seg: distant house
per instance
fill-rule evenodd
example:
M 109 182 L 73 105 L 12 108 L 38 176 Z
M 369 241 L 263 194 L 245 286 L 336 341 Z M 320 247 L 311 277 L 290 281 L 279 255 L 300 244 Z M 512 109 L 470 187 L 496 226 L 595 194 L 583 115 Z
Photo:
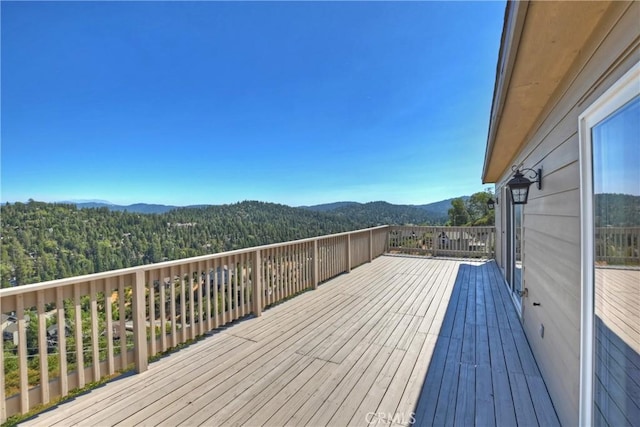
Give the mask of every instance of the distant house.
M 215 279 L 219 288 L 223 285 L 228 285 L 230 276 L 230 268 L 226 265 L 220 266 L 222 267 L 217 267 L 216 272 L 215 276 L 212 274 L 210 280 L 210 285 L 214 285 L 214 277 L 218 276 Z M 231 271 L 231 278 L 233 275 L 233 271 Z
M 18 344 L 18 329 L 15 316 L 6 314 L 1 314 L 0 321 L 1 328 L 4 341 L 9 341 L 16 345 Z
M 445 249 L 469 251 L 479 251 L 487 245 L 486 238 L 488 233 L 480 231 L 475 232 L 473 231 L 450 231 L 446 230 L 439 233 L 436 239 L 436 249 Z
M 495 183 L 496 204 L 496 258 L 555 406 L 563 425 L 639 425 L 640 370 L 640 260 L 637 255 L 640 217 L 640 2 L 517 2 L 507 3 L 482 177 L 484 183 Z M 518 168 L 529 181 L 542 180 L 530 185 L 527 204 L 515 204 L 508 186 Z M 608 194 L 624 194 L 630 207 L 622 211 Z M 607 229 L 596 228 L 603 222 Z
M 47 328 L 47 338 L 57 340 L 58 332 L 58 324 L 53 324 Z M 71 334 L 71 329 L 67 322 L 65 320 L 65 336 L 70 336 Z
M 451 242 L 459 242 L 466 246 L 470 242 L 475 241 L 475 236 L 469 232 L 463 231 L 442 231 L 438 236 L 438 240 L 441 245 L 447 245 Z

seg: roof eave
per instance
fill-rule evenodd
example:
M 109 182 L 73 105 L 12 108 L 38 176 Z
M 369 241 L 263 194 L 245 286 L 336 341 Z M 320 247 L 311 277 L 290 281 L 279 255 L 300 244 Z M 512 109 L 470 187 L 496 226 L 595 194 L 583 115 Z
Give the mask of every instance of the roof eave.
M 482 180 L 483 184 L 496 182 L 500 177 L 489 175 L 489 166 L 502 113 L 513 70 L 529 4 L 528 0 L 521 1 L 508 1 L 506 7 L 502 36 L 498 60 L 496 70 L 496 79 L 494 84 L 494 88 L 487 142 L 483 167 Z

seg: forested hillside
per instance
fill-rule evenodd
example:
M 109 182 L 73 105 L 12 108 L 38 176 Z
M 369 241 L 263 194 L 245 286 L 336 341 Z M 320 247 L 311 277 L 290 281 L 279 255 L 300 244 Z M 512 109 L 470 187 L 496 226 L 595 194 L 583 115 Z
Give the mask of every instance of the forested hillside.
M 636 227 L 640 226 L 640 196 L 624 194 L 601 193 L 595 195 L 595 217 L 596 227 L 609 227 L 613 226 L 620 227 Z
M 177 208 L 161 214 L 147 214 L 116 210 L 107 207 L 79 209 L 75 204 L 54 204 L 31 201 L 27 203 L 4 204 L 0 209 L 1 235 L 0 274 L 2 287 L 19 285 L 219 252 L 328 234 L 385 224 L 414 224 L 418 225 L 441 224 L 447 219 L 416 207 L 394 205 L 384 202 L 376 202 L 364 204 L 338 204 L 329 213 L 269 203 L 250 201 L 228 205 Z
M 200 255 L 357 229 L 363 224 L 350 218 L 293 208 L 282 205 L 258 202 L 245 202 L 229 205 L 177 209 L 164 214 L 143 214 L 110 210 L 106 208 L 92 209 L 79 209 L 74 205 L 31 202 L 8 204 L 1 207 L 2 234 L 0 264 L 2 287 L 24 284 Z
M 385 202 L 379 201 L 362 204 L 345 205 L 335 209 L 331 212 L 341 218 L 350 218 L 360 223 L 369 225 L 394 224 L 417 224 L 430 225 L 443 224 L 447 219 L 446 211 L 444 214 L 433 213 L 415 206 L 405 205 L 395 205 Z
M 448 215 L 448 210 L 451 206 L 452 199 L 448 199 L 443 201 L 422 205 L 396 205 L 385 202 L 372 202 L 368 203 L 348 202 L 339 202 L 310 206 L 301 206 L 301 208 L 322 212 L 332 212 L 343 216 L 354 215 L 365 222 L 374 223 L 404 223 L 438 225 L 443 224 L 447 221 Z M 462 199 L 467 200 L 470 196 L 463 196 Z

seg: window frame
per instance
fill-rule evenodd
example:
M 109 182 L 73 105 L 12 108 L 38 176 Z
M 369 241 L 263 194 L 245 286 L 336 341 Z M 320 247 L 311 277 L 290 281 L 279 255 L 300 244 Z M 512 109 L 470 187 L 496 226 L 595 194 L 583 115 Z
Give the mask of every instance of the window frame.
M 581 324 L 580 363 L 580 398 L 579 421 L 580 425 L 593 425 L 594 351 L 594 224 L 593 169 L 592 135 L 590 130 L 614 113 L 628 102 L 640 94 L 640 62 L 638 62 L 619 79 L 581 114 L 578 119 L 580 176 L 581 230 Z

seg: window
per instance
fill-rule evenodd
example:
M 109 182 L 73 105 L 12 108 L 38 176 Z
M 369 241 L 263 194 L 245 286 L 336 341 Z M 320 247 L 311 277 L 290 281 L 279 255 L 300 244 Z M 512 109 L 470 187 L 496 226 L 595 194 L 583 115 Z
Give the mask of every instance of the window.
M 633 425 L 638 422 L 639 405 L 636 397 L 640 392 L 640 384 L 634 373 L 640 369 L 640 312 L 637 307 L 640 299 L 640 176 L 640 64 L 637 64 L 581 115 L 579 120 L 582 215 L 582 311 L 580 416 L 582 425 Z

